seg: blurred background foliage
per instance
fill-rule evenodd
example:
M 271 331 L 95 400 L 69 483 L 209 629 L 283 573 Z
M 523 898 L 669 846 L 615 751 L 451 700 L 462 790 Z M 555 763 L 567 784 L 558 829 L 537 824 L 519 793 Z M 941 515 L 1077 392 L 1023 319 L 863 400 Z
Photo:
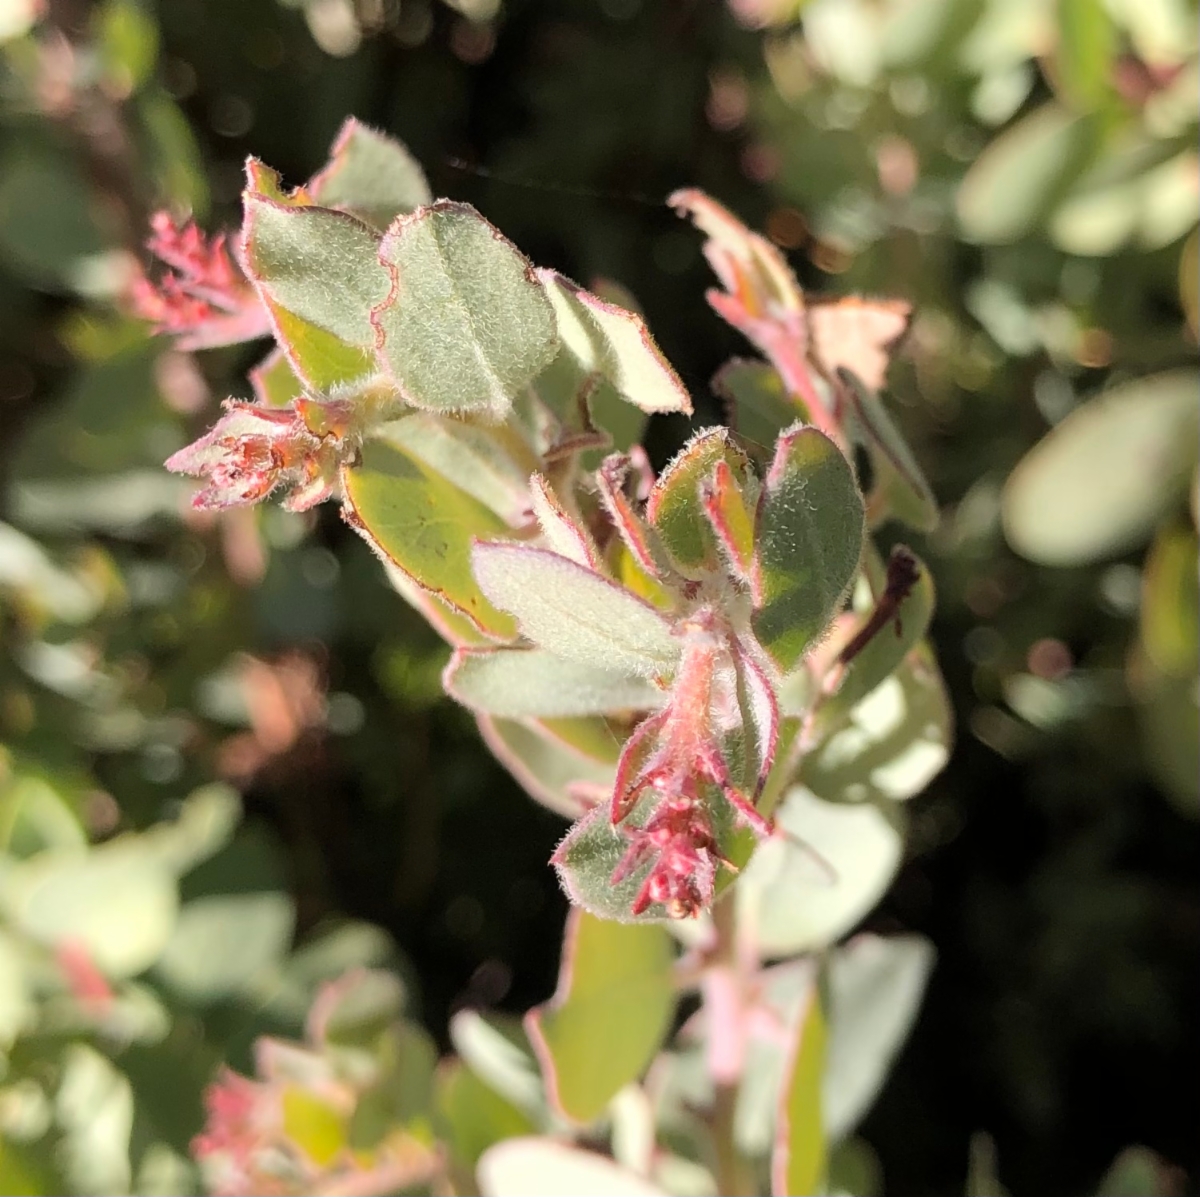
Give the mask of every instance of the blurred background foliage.
M 1195 5 L 1183 0 L 531 0 L 163 0 L 0 0 L 0 1049 L 0 1188 L 5 1192 L 195 1192 L 186 1144 L 201 1126 L 200 1090 L 220 1060 L 245 1070 L 256 1034 L 297 1035 L 317 984 L 355 964 L 388 964 L 409 982 L 409 1006 L 443 1047 L 449 1013 L 475 1005 L 522 1011 L 551 991 L 565 906 L 546 863 L 562 825 L 522 796 L 439 689 L 444 651 L 329 506 L 301 517 L 270 508 L 197 516 L 160 462 L 209 423 L 220 397 L 249 393 L 240 347 L 189 357 L 149 337 L 121 306 L 151 210 L 166 205 L 217 229 L 237 224 L 242 158 L 253 152 L 297 183 L 312 173 L 348 113 L 399 135 L 422 161 L 437 192 L 473 202 L 537 262 L 629 289 L 697 399 L 699 425 L 721 417 L 706 380 L 741 344 L 706 308 L 699 242 L 661 203 L 678 185 L 702 186 L 785 248 L 806 286 L 909 298 L 918 315 L 890 385 L 944 514 L 923 548 L 940 588 L 935 635 L 960 726 L 954 759 L 915 808 L 907 864 L 868 927 L 929 934 L 940 958 L 917 1029 L 862 1133 L 878 1153 L 888 1194 L 963 1192 L 972 1137 L 975 1193 L 993 1150 L 1010 1192 L 1088 1192 L 1124 1145 L 1142 1143 L 1128 1192 L 1200 1192 L 1195 1110 L 1182 1085 L 1200 1069 L 1200 804 L 1197 786 L 1197 90 Z M 661 464 L 687 432 L 676 417 L 655 422 L 648 447 Z

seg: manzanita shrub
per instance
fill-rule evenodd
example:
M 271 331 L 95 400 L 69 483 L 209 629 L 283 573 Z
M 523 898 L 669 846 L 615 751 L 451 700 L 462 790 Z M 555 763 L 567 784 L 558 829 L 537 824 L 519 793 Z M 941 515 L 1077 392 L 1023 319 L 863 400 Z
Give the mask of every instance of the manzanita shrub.
M 196 507 L 251 505 L 276 492 L 293 512 L 332 498 L 379 557 L 394 586 L 452 647 L 444 688 L 474 714 L 487 745 L 533 798 L 572 822 L 551 861 L 571 901 L 558 992 L 519 1025 L 462 1013 L 451 1030 L 459 1057 L 440 1065 L 385 974 L 351 977 L 317 1003 L 306 1046 L 263 1042 L 257 1081 L 228 1074 L 210 1092 L 210 1125 L 194 1146 L 219 1192 L 703 1193 L 862 1191 L 863 1148 L 850 1138 L 906 1034 L 932 959 L 924 940 L 862 936 L 835 947 L 886 890 L 902 856 L 904 805 L 944 764 L 951 727 L 943 687 L 926 635 L 934 601 L 929 572 L 907 547 L 877 548 L 873 534 L 891 521 L 927 531 L 937 506 L 878 393 L 910 312 L 904 302 L 806 297 L 779 251 L 700 191 L 681 190 L 668 201 L 705 236 L 704 251 L 721 284 L 709 301 L 764 356 L 730 362 L 715 379 L 730 425 L 699 430 L 657 477 L 638 441 L 649 414 L 692 411 L 691 397 L 638 314 L 530 262 L 471 206 L 432 197 L 420 168 L 400 144 L 350 120 L 323 171 L 292 191 L 262 162 L 248 161 L 242 231 L 213 238 L 160 214 L 148 246 L 161 265 L 132 291 L 135 309 L 191 349 L 271 336 L 276 343 L 251 373 L 254 401 L 229 400 L 216 425 L 166 464 L 202 480 Z

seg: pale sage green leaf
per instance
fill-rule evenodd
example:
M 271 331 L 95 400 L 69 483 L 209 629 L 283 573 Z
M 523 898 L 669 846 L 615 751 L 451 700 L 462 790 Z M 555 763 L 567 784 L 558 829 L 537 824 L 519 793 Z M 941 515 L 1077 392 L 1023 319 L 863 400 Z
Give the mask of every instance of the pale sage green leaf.
M 916 1019 L 934 961 L 934 948 L 926 938 L 910 934 L 887 938 L 862 933 L 834 951 L 829 959 L 827 975 L 830 1033 L 822 1089 L 823 1120 L 828 1139 L 835 1143 L 848 1136 L 868 1113 Z
M 668 1197 L 663 1189 L 596 1152 L 568 1145 L 556 1139 L 532 1136 L 507 1140 L 490 1147 L 480 1158 L 476 1172 L 481 1197 L 594 1197 Z
M 448 694 L 477 712 L 508 718 L 562 718 L 617 712 L 655 709 L 663 703 L 664 693 L 643 677 L 633 676 L 558 657 L 542 649 L 501 649 L 493 651 L 458 651 L 452 659 L 442 679 Z
M 417 161 L 401 142 L 350 117 L 345 121 L 334 142 L 329 163 L 307 184 L 307 190 L 318 204 L 351 212 L 380 229 L 386 229 L 393 219 L 431 201 L 433 197 L 423 171 Z
M 575 1123 L 588 1124 L 598 1119 L 619 1090 L 642 1075 L 667 1033 L 675 1006 L 674 941 L 663 926 L 633 925 L 603 920 L 577 909 L 568 916 L 558 983 L 553 999 L 527 1013 L 525 1027 L 538 1058 L 549 1097 L 556 1108 Z
M 454 1059 L 440 1065 L 435 1076 L 435 1095 L 436 1111 L 447 1127 L 450 1150 L 457 1161 L 472 1170 L 483 1152 L 496 1143 L 532 1134 L 536 1128 L 530 1117 L 488 1085 L 460 1060 Z
M 519 392 L 552 360 L 559 344 L 553 309 L 529 262 L 470 205 L 441 201 L 396 219 L 384 237 L 379 253 L 392 278 L 392 291 L 372 315 L 379 342 L 379 360 L 411 405 L 439 412 L 479 412 L 498 420 L 506 416 Z
M 587 665 L 603 662 L 605 666 L 624 673 L 652 678 L 671 672 L 681 651 L 669 621 L 642 599 L 587 568 L 551 552 L 511 542 L 478 543 L 471 554 L 474 573 L 482 592 L 495 606 L 515 616 L 525 637 L 560 657 Z
M 773 1197 L 785 1197 L 823 1192 L 828 1168 L 828 1149 L 822 1109 L 822 1079 L 826 1061 L 828 1026 L 819 985 L 813 985 L 788 1036 L 787 1055 L 771 1160 L 771 1190 Z
M 552 302 L 562 343 L 586 375 L 593 375 L 608 381 L 625 401 L 645 412 L 692 412 L 690 396 L 678 375 L 655 343 L 643 318 L 636 313 L 607 302 L 553 271 L 540 269 L 538 273 Z
M 1042 564 L 1058 566 L 1078 565 L 1123 554 L 1145 542 L 1164 513 L 1183 497 L 1197 459 L 1197 437 L 1200 432 L 1200 378 L 1193 370 L 1177 370 L 1121 384 L 1073 411 L 1025 456 L 1010 476 L 1003 493 L 1002 518 L 1009 543 L 1024 556 Z
M 864 507 L 849 462 L 829 437 L 809 426 L 795 426 L 780 436 L 773 463 L 765 481 L 757 514 L 752 589 L 755 606 L 753 629 L 782 672 L 789 672 L 837 614 L 857 571 L 864 541 Z
M 391 279 L 378 258 L 378 235 L 360 220 L 346 213 L 315 206 L 294 206 L 248 192 L 244 197 L 243 256 L 247 269 L 261 292 L 290 313 L 352 345 L 369 346 L 375 341 L 369 313 L 388 296 Z
M 1054 80 L 1059 91 L 1076 111 L 1088 111 L 1100 106 L 1113 92 L 1113 71 L 1117 42 L 1116 30 L 1107 5 L 1101 0 L 1057 0 L 1057 25 L 1058 41 L 1053 58 Z
M 449 1035 L 454 1050 L 480 1079 L 520 1110 L 541 1123 L 546 1114 L 545 1090 L 532 1049 L 519 1020 L 506 1015 L 484 1014 L 474 1010 L 462 1010 L 452 1015 L 449 1024 Z

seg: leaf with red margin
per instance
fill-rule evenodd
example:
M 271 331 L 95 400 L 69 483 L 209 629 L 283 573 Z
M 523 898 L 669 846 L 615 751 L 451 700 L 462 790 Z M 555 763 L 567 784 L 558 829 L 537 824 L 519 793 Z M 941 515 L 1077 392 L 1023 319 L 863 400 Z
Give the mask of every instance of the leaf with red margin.
M 373 356 L 368 350 L 348 344 L 332 334 L 302 319 L 274 302 L 264 299 L 263 304 L 267 311 L 277 340 L 294 372 L 308 390 L 321 394 L 364 381 L 374 373 L 376 368 Z
M 711 479 L 701 482 L 700 495 L 705 514 L 725 555 L 726 563 L 741 582 L 749 582 L 754 550 L 754 518 L 743 491 L 727 461 L 721 460 L 716 463 Z
M 611 581 L 558 554 L 512 542 L 482 542 L 473 546 L 472 567 L 482 592 L 497 607 L 517 617 L 522 633 L 536 644 L 564 658 L 592 666 L 597 660 L 616 670 L 653 678 L 670 673 L 679 658 L 680 647 L 670 622 L 647 603 Z
M 547 479 L 539 473 L 533 473 L 529 480 L 529 493 L 530 503 L 543 535 L 551 550 L 585 567 L 595 570 L 600 566 L 600 555 L 588 530 L 569 516 Z
M 342 483 L 346 517 L 375 550 L 420 586 L 466 616 L 486 634 L 503 641 L 514 638 L 516 623 L 488 601 L 471 572 L 471 549 L 474 538 L 501 535 L 508 529 L 492 511 L 428 467 L 405 448 L 378 437 L 363 445 L 361 464 L 342 468 Z
M 775 458 L 765 481 L 757 512 L 752 587 L 755 609 L 751 623 L 760 642 L 783 673 L 791 670 L 838 612 L 858 569 L 864 541 L 864 507 L 850 465 L 835 443 L 815 428 L 798 425 L 779 437 Z
M 443 413 L 472 411 L 499 421 L 507 415 L 518 395 L 554 357 L 559 345 L 553 307 L 527 259 L 471 206 L 443 200 L 395 219 L 380 244 L 380 259 L 391 276 L 391 290 L 371 313 L 380 364 L 412 406 Z
M 310 180 L 307 190 L 318 203 L 350 212 L 380 229 L 386 229 L 394 218 L 431 202 L 433 197 L 421 166 L 401 142 L 348 117 L 335 137 L 328 164 Z
M 713 528 L 706 514 L 701 492 L 702 484 L 711 477 L 718 463 L 723 463 L 741 486 L 749 478 L 749 463 L 744 453 L 733 443 L 728 429 L 719 427 L 705 430 L 693 437 L 669 464 L 655 483 L 647 504 L 647 516 L 680 572 L 697 579 L 723 567 L 725 559 L 718 547 Z
M 822 1114 L 822 1081 L 825 1064 L 828 1033 L 820 986 L 814 983 L 807 1002 L 803 1003 L 789 1035 L 787 1058 L 776 1122 L 775 1140 L 771 1158 L 772 1197 L 823 1192 L 827 1173 L 828 1153 Z
M 563 344 L 586 374 L 606 379 L 625 401 L 646 412 L 692 412 L 691 398 L 678 375 L 654 341 L 641 315 L 606 301 L 551 270 L 540 268 L 537 272 L 554 307 L 559 333 Z
M 568 917 L 558 984 L 553 999 L 527 1013 L 524 1025 L 539 1062 L 550 1100 L 562 1114 L 576 1123 L 587 1124 L 599 1118 L 618 1091 L 644 1073 L 664 1039 L 674 1014 L 676 994 L 673 976 L 674 942 L 667 930 L 658 926 L 614 923 L 574 909 Z
M 614 527 L 633 559 L 645 574 L 654 579 L 660 578 L 662 572 L 656 558 L 650 532 L 626 495 L 623 486 L 629 459 L 621 454 L 613 454 L 605 458 L 595 476 L 600 497 Z

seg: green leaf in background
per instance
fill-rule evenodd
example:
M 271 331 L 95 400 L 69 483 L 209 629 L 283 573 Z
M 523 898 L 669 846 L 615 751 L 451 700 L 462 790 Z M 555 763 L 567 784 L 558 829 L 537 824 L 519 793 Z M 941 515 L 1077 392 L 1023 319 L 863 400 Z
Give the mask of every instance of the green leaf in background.
M 305 388 L 318 393 L 324 393 L 341 386 L 362 380 L 374 371 L 375 364 L 370 351 L 349 343 L 303 319 L 273 301 L 265 300 L 266 305 L 281 346 L 294 372 Z
M 354 523 L 374 547 L 415 582 L 469 618 L 483 631 L 505 640 L 515 635 L 515 622 L 487 600 L 472 575 L 470 565 L 471 542 L 475 538 L 501 535 L 508 530 L 499 518 L 471 496 L 458 489 L 403 448 L 380 438 L 364 445 L 361 465 L 344 468 L 342 481 L 346 504 Z
M 256 982 L 266 979 L 268 971 L 280 965 L 291 942 L 294 926 L 293 902 L 287 895 L 276 891 L 244 894 L 215 894 L 194 898 L 182 906 L 173 933 L 156 965 L 156 972 L 176 994 L 192 1003 L 204 1004 L 252 991 Z
M 1186 678 L 1194 676 L 1200 647 L 1200 584 L 1197 577 L 1197 537 L 1194 529 L 1181 520 L 1161 528 L 1152 546 L 1144 567 L 1142 600 L 1139 611 L 1139 634 L 1142 647 L 1150 664 L 1161 673 Z
M 820 704 L 817 715 L 817 728 L 833 728 L 851 712 L 852 708 L 890 677 L 907 655 L 926 636 L 934 610 L 935 596 L 933 579 L 926 566 L 913 555 L 918 571 L 917 580 L 908 594 L 899 604 L 895 618 L 882 627 L 850 662 L 836 691 Z M 877 565 L 872 581 L 876 601 L 884 592 L 882 562 Z M 874 609 L 873 605 L 860 612 L 861 620 L 866 620 Z
M 852 929 L 879 901 L 893 881 L 903 855 L 904 814 L 893 805 L 831 803 L 819 798 L 801 787 L 793 787 L 780 805 L 776 820 L 799 844 L 778 836 L 759 845 L 735 887 L 739 923 L 744 923 L 765 957 L 781 957 L 828 947 Z
M 569 661 L 540 649 L 524 650 L 503 649 L 494 651 L 459 651 L 452 659 L 443 678 L 447 693 L 475 711 L 506 718 L 575 717 L 624 710 L 655 710 L 662 702 L 664 693 L 643 678 Z
M 925 938 L 913 935 L 888 937 L 860 934 L 834 951 L 828 960 L 827 979 L 829 1036 L 822 1086 L 823 1120 L 827 1139 L 834 1144 L 849 1135 L 869 1111 L 915 1021 L 934 962 L 934 948 Z
M 697 578 L 722 567 L 725 561 L 702 502 L 701 485 L 711 481 L 718 462 L 723 462 L 732 474 L 735 488 L 743 488 L 749 475 L 749 463 L 744 453 L 732 442 L 727 428 L 713 428 L 700 433 L 691 439 L 661 473 L 648 499 L 646 514 L 678 568 L 687 576 Z
M 489 1148 L 478 1161 L 477 1174 L 481 1197 L 601 1197 L 668 1197 L 665 1191 L 632 1171 L 621 1167 L 605 1156 L 548 1138 L 527 1137 L 508 1140 Z
M 1089 111 L 1099 106 L 1112 93 L 1114 62 L 1117 45 L 1116 31 L 1104 0 L 1057 0 L 1058 40 L 1053 59 L 1053 71 L 1059 91 L 1075 111 Z
M 107 0 L 93 18 L 102 68 L 111 88 L 125 98 L 140 89 L 151 77 L 158 57 L 158 28 L 156 22 L 144 6 L 134 0 Z
M 389 295 L 390 279 L 377 255 L 379 237 L 371 228 L 347 213 L 315 206 L 296 206 L 278 202 L 248 191 L 244 196 L 243 254 L 247 269 L 261 293 L 288 312 L 353 346 L 373 346 L 374 334 L 370 318 L 371 310 Z
M 363 124 L 353 116 L 345 121 L 334 142 L 329 163 L 309 182 L 306 189 L 318 204 L 351 212 L 381 230 L 386 229 L 397 216 L 409 213 L 433 199 L 428 183 L 418 162 L 400 142 Z
M 957 213 L 962 230 L 967 240 L 987 244 L 1012 243 L 1029 233 L 1047 215 L 1071 178 L 1080 170 L 1091 155 L 1093 131 L 1085 120 L 1052 101 L 1024 117 L 991 142 L 963 178 L 957 197 Z
M 507 414 L 519 392 L 551 361 L 558 346 L 553 308 L 526 258 L 469 205 L 442 201 L 395 220 L 380 245 L 381 260 L 392 271 L 393 290 L 371 316 L 381 342 L 379 358 L 407 401 L 416 407 L 442 412 L 479 412 L 500 421 Z
M 752 585 L 756 609 L 752 620 L 755 633 L 781 670 L 789 672 L 838 611 L 857 570 L 863 546 L 864 522 L 863 504 L 849 463 L 833 441 L 812 427 L 797 426 L 780 436 L 760 500 L 756 523 L 756 549 Z
M 472 1172 L 479 1158 L 487 1148 L 502 1141 L 532 1134 L 536 1128 L 528 1116 L 485 1083 L 468 1067 L 459 1060 L 450 1060 L 440 1066 L 436 1078 L 436 1110 L 445 1127 L 445 1137 L 456 1160 Z
M 835 802 L 903 801 L 919 793 L 947 763 L 952 737 L 953 716 L 945 686 L 930 647 L 922 643 L 910 651 L 901 664 L 850 710 L 846 722 L 804 757 L 799 779 L 816 794 Z
M 1190 370 L 1179 370 L 1121 384 L 1073 411 L 1024 457 L 1010 476 L 1004 491 L 1002 511 L 1005 532 L 1012 547 L 1036 563 L 1056 566 L 1078 565 L 1118 555 L 1143 544 L 1161 517 L 1182 497 L 1196 463 L 1200 418 L 1197 374 Z
M 361 1048 L 373 1048 L 381 1037 L 400 1020 L 404 1008 L 406 996 L 403 984 L 395 974 L 379 969 L 357 969 L 343 975 L 324 987 L 309 1013 L 307 1028 L 310 1040 L 322 1046 Z
M 578 819 L 586 809 L 584 802 L 576 795 L 575 786 L 587 786 L 600 793 L 611 789 L 615 772 L 615 761 L 598 761 L 592 756 L 564 743 L 561 737 L 552 735 L 546 724 L 531 720 L 520 721 L 482 715 L 477 718 L 481 734 L 492 753 L 534 800 L 568 819 Z M 601 733 L 606 725 L 597 719 L 597 732 Z
M 469 1068 L 489 1087 L 538 1124 L 544 1123 L 547 1112 L 544 1087 L 533 1052 L 520 1020 L 506 1015 L 485 1015 L 473 1010 L 462 1010 L 451 1017 L 449 1031 L 452 1046 Z
M 562 344 L 572 354 L 584 374 L 604 378 L 625 401 L 645 412 L 692 412 L 691 400 L 684 385 L 653 339 L 642 317 L 636 313 L 606 302 L 553 271 L 539 269 L 538 274 L 552 303 Z
M 874 524 L 891 517 L 920 531 L 929 531 L 936 527 L 939 516 L 937 504 L 930 487 L 906 440 L 891 418 L 880 398 L 849 371 L 843 370 L 838 373 L 850 391 L 856 437 L 868 449 L 875 475 L 873 489 L 868 501 L 868 508 Z
M 1095 1197 L 1170 1197 L 1177 1189 L 1176 1180 L 1177 1170 L 1155 1151 L 1143 1146 L 1132 1146 L 1125 1149 L 1118 1155 L 1101 1180 Z
M 516 616 L 523 634 L 534 643 L 562 657 L 588 666 L 600 660 L 616 671 L 653 678 L 670 672 L 679 658 L 679 645 L 667 620 L 640 598 L 591 570 L 555 553 L 510 542 L 477 543 L 471 555 L 478 586 L 494 605 Z
M 724 365 L 712 379 L 712 390 L 724 400 L 726 419 L 742 441 L 768 463 L 779 433 L 805 415 L 794 398 L 789 396 L 777 371 L 766 362 L 747 359 L 734 359 Z
M 603 920 L 575 909 L 568 916 L 557 990 L 550 1002 L 527 1013 L 525 1026 L 539 1061 L 550 1100 L 567 1117 L 583 1125 L 595 1121 L 622 1087 L 641 1076 L 668 1031 L 676 1000 L 673 976 L 674 941 L 664 927 L 630 925 Z
M 511 526 L 516 527 L 528 520 L 530 475 L 537 467 L 537 462 L 523 441 L 507 426 L 481 426 L 467 419 L 424 412 L 413 412 L 386 425 L 382 432 L 390 442 L 403 447 L 451 482 L 486 505 Z
M 828 1151 L 824 1129 L 822 1103 L 822 1080 L 826 1057 L 827 1024 L 819 987 L 815 984 L 789 1035 L 788 1056 L 776 1125 L 775 1141 L 771 1162 L 772 1197 L 822 1193 L 828 1165 Z
M 296 1086 L 288 1086 L 282 1094 L 282 1126 L 284 1135 L 319 1169 L 330 1165 L 348 1145 L 348 1130 L 345 1114 L 311 1092 Z
M 157 854 L 130 836 L 117 838 L 88 851 L 58 850 L 44 852 L 15 865 L 0 875 L 0 904 L 13 924 L 24 933 L 51 948 L 73 943 L 81 947 L 102 972 L 113 978 L 135 976 L 157 960 L 170 939 L 176 923 L 178 900 L 175 878 Z

